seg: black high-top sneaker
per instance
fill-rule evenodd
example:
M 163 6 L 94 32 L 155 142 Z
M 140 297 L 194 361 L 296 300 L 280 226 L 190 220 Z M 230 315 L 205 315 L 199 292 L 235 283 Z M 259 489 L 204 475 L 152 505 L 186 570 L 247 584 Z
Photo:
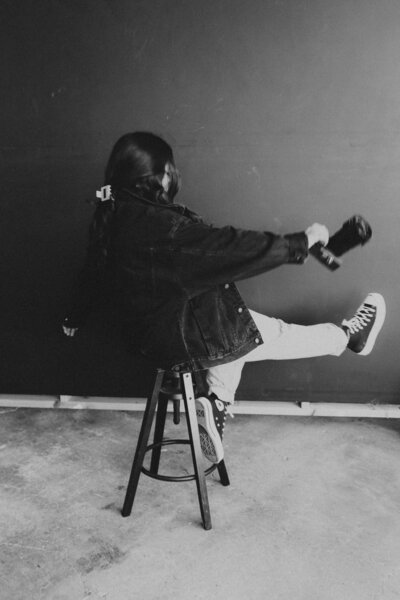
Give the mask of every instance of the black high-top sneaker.
M 222 442 L 224 428 L 226 419 L 228 403 L 222 401 L 217 398 L 214 393 L 208 397 L 200 397 L 196 399 L 196 410 L 197 414 L 199 431 L 201 448 L 204 456 L 211 462 L 218 464 L 224 458 L 224 452 Z
M 378 293 L 369 293 L 353 317 L 349 320 L 343 320 L 342 327 L 349 337 L 348 348 L 354 352 L 363 355 L 368 355 L 372 350 L 379 332 L 381 329 L 385 318 L 386 310 L 385 302 L 383 296 Z

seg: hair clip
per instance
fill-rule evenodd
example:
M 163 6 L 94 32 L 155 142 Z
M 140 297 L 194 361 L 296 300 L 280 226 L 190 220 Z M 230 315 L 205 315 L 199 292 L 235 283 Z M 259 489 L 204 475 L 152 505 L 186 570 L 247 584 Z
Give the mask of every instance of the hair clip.
M 96 191 L 96 198 L 99 198 L 101 202 L 108 201 L 112 199 L 111 185 L 107 185 L 102 187 L 101 188 L 101 189 Z

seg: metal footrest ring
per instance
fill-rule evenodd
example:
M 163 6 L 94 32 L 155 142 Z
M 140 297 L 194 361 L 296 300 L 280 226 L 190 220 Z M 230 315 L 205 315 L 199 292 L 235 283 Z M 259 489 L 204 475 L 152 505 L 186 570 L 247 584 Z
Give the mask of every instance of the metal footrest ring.
M 196 474 L 191 474 L 179 476 L 168 476 L 153 472 L 146 468 L 142 466 L 141 471 L 146 475 L 152 478 L 164 481 L 177 482 L 190 481 L 196 479 Z M 147 452 L 157 447 L 171 445 L 190 445 L 190 439 L 165 439 L 160 442 L 151 444 L 147 446 L 146 451 Z M 209 468 L 205 469 L 204 473 L 206 477 L 217 468 L 218 464 L 212 464 Z

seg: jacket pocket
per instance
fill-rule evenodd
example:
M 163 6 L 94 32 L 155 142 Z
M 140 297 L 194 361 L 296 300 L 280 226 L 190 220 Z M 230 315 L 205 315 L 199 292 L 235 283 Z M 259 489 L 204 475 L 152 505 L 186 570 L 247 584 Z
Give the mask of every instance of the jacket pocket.
M 237 340 L 237 327 L 236 316 L 234 312 L 234 308 L 227 304 L 217 290 L 213 293 L 205 293 L 190 300 L 190 307 L 200 335 L 206 350 L 209 358 L 214 359 L 220 358 L 232 351 L 236 344 Z

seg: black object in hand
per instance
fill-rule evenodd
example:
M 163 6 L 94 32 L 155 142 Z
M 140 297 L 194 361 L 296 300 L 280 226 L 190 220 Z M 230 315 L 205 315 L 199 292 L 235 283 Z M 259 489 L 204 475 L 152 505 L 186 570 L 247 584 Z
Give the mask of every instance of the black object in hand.
M 355 215 L 345 222 L 340 230 L 339 230 L 329 239 L 328 243 L 325 247 L 320 243 L 315 244 L 310 250 L 310 253 L 328 268 L 333 271 L 340 267 L 343 261 L 338 258 L 351 249 L 359 245 L 363 245 L 372 237 L 372 229 L 366 220 L 361 215 Z

